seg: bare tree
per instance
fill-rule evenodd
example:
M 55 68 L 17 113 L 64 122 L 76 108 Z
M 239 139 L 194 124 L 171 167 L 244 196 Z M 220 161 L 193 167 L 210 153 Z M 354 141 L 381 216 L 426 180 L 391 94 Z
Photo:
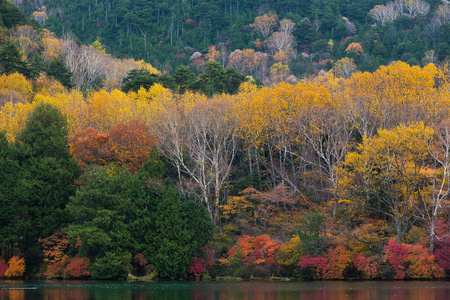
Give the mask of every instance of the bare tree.
M 309 148 L 309 151 L 303 151 L 309 156 L 301 156 L 302 160 L 312 166 L 319 176 L 316 176 L 320 181 L 323 176 L 325 179 L 322 189 L 327 191 L 331 191 L 331 194 L 335 200 L 333 207 L 333 216 L 335 216 L 337 208 L 337 196 L 333 194 L 337 187 L 337 180 L 335 172 L 335 168 L 345 159 L 349 142 L 352 136 L 353 129 L 345 112 L 345 107 L 339 107 L 330 103 L 320 107 L 311 106 L 305 109 L 298 117 L 297 129 L 301 134 L 301 139 L 306 143 L 305 147 Z
M 268 41 L 269 43 L 269 47 L 275 50 L 274 52 L 281 52 L 279 51 L 290 49 L 294 43 L 294 36 L 291 34 L 284 32 L 275 32 L 269 37 Z
M 251 25 L 255 28 L 259 31 L 260 31 L 264 38 L 266 38 L 270 34 L 277 23 L 278 17 L 277 15 L 271 12 L 270 12 L 266 14 L 265 15 L 256 17 L 254 23 Z
M 416 208 L 416 216 L 427 224 L 429 229 L 429 245 L 430 253 L 434 253 L 435 243 L 435 239 L 441 238 L 436 235 L 436 231 L 439 215 L 442 210 L 449 208 L 450 180 L 450 122 L 446 120 L 435 126 L 434 138 L 430 141 L 429 152 L 433 162 L 430 168 L 431 173 L 427 176 L 425 186 L 423 191 L 419 190 L 420 200 Z
M 282 19 L 280 22 L 280 27 L 279 31 L 288 34 L 292 34 L 293 31 L 295 26 L 295 23 L 289 19 Z
M 171 104 L 155 123 L 154 128 L 160 143 L 159 148 L 177 168 L 181 185 L 185 174 L 199 186 L 199 195 L 206 207 L 212 220 L 217 223 L 219 214 L 219 207 L 223 202 L 223 191 L 224 185 L 230 173 L 232 163 L 236 153 L 239 141 L 236 133 L 237 127 L 237 122 L 230 102 L 222 97 L 199 102 L 188 108 L 176 103 Z
M 398 8 L 396 6 L 393 2 L 390 2 L 385 5 L 379 5 L 375 6 L 371 11 L 370 9 L 369 15 L 373 17 L 376 21 L 380 21 L 383 26 L 388 22 L 392 22 L 398 18 L 399 16 Z

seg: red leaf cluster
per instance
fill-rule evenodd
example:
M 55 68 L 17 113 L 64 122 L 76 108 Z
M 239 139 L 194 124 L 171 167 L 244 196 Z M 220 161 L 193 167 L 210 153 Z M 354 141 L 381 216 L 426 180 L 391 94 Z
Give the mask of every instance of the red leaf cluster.
M 198 280 L 199 280 L 201 276 L 202 273 L 206 271 L 205 262 L 205 260 L 195 257 L 194 256 L 193 261 L 188 267 L 188 272 L 195 275 L 197 281 Z
M 422 278 L 442 278 L 444 275 L 444 269 L 436 263 L 435 256 L 429 252 L 429 250 L 422 245 L 412 245 L 401 243 L 396 243 L 395 240 L 390 240 L 384 248 L 384 261 L 392 267 L 395 273 L 393 277 L 395 279 L 413 278 L 417 279 Z
M 381 271 L 381 259 L 379 255 L 367 256 L 358 253 L 354 255 L 354 265 L 357 270 L 363 273 L 365 279 L 373 279 L 380 278 L 382 274 Z
M 91 265 L 90 260 L 86 258 L 81 258 L 76 257 L 72 258 L 65 258 L 48 266 L 46 271 L 44 275 L 53 277 L 58 278 L 87 278 L 91 276 L 89 269 Z
M 347 250 L 342 246 L 338 246 L 335 248 L 329 248 L 326 256 L 328 265 L 324 277 L 326 279 L 344 279 L 343 271 L 351 264 L 353 260 L 351 252 Z
M 8 268 L 8 264 L 3 260 L 0 259 L 0 277 L 3 277 L 5 274 Z
M 328 267 L 327 260 L 326 258 L 322 256 L 318 256 L 314 257 L 310 255 L 307 255 L 303 256 L 299 263 L 300 270 L 301 269 L 306 269 L 311 271 L 318 277 L 322 279 Z
M 80 258 L 74 257 L 76 258 L 72 258 L 66 268 L 66 269 L 69 274 L 71 278 L 86 278 L 91 276 L 91 272 L 89 270 L 91 264 L 90 263 L 89 259 L 85 258 Z

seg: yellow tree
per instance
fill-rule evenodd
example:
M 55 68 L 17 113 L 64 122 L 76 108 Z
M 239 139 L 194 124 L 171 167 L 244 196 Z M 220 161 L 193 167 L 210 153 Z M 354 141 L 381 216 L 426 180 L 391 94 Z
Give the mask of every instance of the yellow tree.
M 0 114 L 0 131 L 6 132 L 6 136 L 10 142 L 14 142 L 17 135 L 20 132 L 27 122 L 29 113 L 31 113 L 36 105 L 37 102 L 27 103 L 22 103 L 20 102 L 16 104 L 8 103 L 1 107 Z
M 209 62 L 210 61 L 215 61 L 219 58 L 220 54 L 220 50 L 219 52 L 214 45 L 212 45 L 208 47 L 208 54 L 207 52 L 206 56 Z
M 345 78 L 349 78 L 357 69 L 357 67 L 355 63 L 353 58 L 352 58 L 345 57 L 340 60 L 336 62 L 332 70 L 334 72 L 335 76 L 337 76 Z
M 438 122 L 447 116 L 449 107 L 448 84 L 442 71 L 430 64 L 422 68 L 418 66 L 410 66 L 403 62 L 396 62 L 387 66 L 383 66 L 374 73 L 355 73 L 347 80 L 342 83 L 342 99 L 347 103 L 350 120 L 361 136 L 372 137 L 380 129 L 391 129 L 400 124 L 407 124 L 414 121 L 422 120 L 428 125 Z M 437 81 L 442 83 L 436 85 Z
M 339 165 L 346 157 L 348 147 L 353 134 L 353 127 L 348 117 L 347 112 L 348 108 L 340 97 L 340 93 L 334 90 L 333 86 L 337 83 L 334 77 L 330 76 L 327 81 L 322 83 L 328 85 L 327 88 L 321 86 L 316 89 L 316 96 L 311 98 L 299 112 L 295 126 L 299 133 L 301 141 L 304 143 L 304 150 L 299 154 L 302 160 L 307 163 L 310 167 L 309 173 L 316 183 L 314 185 L 316 190 L 320 190 L 324 198 L 328 197 L 328 199 L 332 205 L 333 216 L 335 216 L 337 209 L 337 195 L 335 194 L 337 181 L 335 171 L 335 167 Z
M 399 242 L 405 233 L 410 227 L 413 219 L 413 206 L 417 203 L 420 191 L 424 189 L 424 177 L 423 172 L 429 158 L 428 145 L 433 135 L 433 130 L 422 123 L 413 123 L 408 126 L 401 125 L 391 130 L 378 130 L 378 135 L 368 139 L 364 137 L 363 141 L 358 147 L 357 152 L 348 153 L 346 159 L 336 170 L 338 181 L 338 188 L 343 201 L 362 201 L 367 209 L 385 214 L 391 218 L 395 226 L 397 243 Z
M 0 76 L 0 107 L 9 102 L 9 103 L 13 104 L 19 102 L 27 102 L 31 100 L 33 92 L 31 82 L 27 81 L 24 75 L 18 73 L 14 73 L 9 75 L 4 74 Z
M 270 69 L 270 80 L 272 84 L 276 84 L 285 81 L 286 79 L 289 75 L 290 71 L 288 66 L 278 62 L 279 63 L 274 63 Z
M 348 53 L 352 51 L 353 51 L 358 55 L 359 55 L 363 53 L 363 49 L 360 43 L 359 43 L 351 42 L 346 49 L 347 54 Z
M 98 91 L 100 92 L 96 92 L 86 99 L 89 107 L 88 109 L 89 115 L 89 126 L 90 126 L 100 131 L 105 132 L 112 128 L 114 125 L 134 119 L 134 103 L 125 93 L 115 90 L 110 93 L 103 90 Z
M 300 183 L 302 175 L 311 163 L 311 148 L 307 144 L 300 128 L 299 120 L 313 111 L 314 106 L 326 105 L 331 102 L 330 94 L 325 87 L 321 87 L 313 82 L 293 84 L 281 83 L 272 88 L 264 88 L 256 92 L 251 93 L 240 101 L 239 113 L 240 133 L 245 143 L 249 149 L 253 147 L 261 154 L 261 161 L 269 173 L 273 187 L 282 182 L 298 194 L 301 193 Z

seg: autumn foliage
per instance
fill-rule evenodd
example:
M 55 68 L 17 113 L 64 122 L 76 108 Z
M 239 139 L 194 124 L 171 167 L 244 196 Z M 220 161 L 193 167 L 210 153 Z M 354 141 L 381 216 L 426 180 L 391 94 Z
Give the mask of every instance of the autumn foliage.
M 90 277 L 92 273 L 91 273 L 89 269 L 91 265 L 90 260 L 86 258 L 80 258 L 76 257 L 70 258 L 66 257 L 59 261 L 51 264 L 48 266 L 46 272 L 44 273 L 47 277 L 58 278 L 68 278 L 81 279 Z
M 427 251 L 427 249 L 421 245 L 412 245 L 400 243 L 396 243 L 394 240 L 390 240 L 384 248 L 384 255 L 383 259 L 388 265 L 387 270 L 391 270 L 391 273 L 387 276 L 391 276 L 395 279 L 414 278 L 442 278 L 444 275 L 444 270 L 442 267 L 437 265 L 435 257 Z
M 4 260 L 0 260 L 0 277 L 2 277 L 6 274 L 5 273 L 8 269 L 8 265 Z
M 324 275 L 327 269 L 327 260 L 326 258 L 322 256 L 318 256 L 314 257 L 310 255 L 307 255 L 303 256 L 299 263 L 299 265 L 300 269 L 308 272 L 310 273 L 304 277 L 308 278 L 321 279 Z
M 59 261 L 65 258 L 66 256 L 65 252 L 69 246 L 69 242 L 68 237 L 61 233 L 58 232 L 44 239 L 38 239 L 43 248 L 44 262 L 54 263 Z
M 221 263 L 230 266 L 236 270 L 237 269 L 245 267 L 245 270 L 241 270 L 241 272 L 245 271 L 246 272 L 255 273 L 250 275 L 268 274 L 266 273 L 270 272 L 275 265 L 276 259 L 276 252 L 281 244 L 279 241 L 272 239 L 269 235 L 264 235 L 253 237 L 245 235 L 238 239 L 238 243 L 228 250 L 228 258 L 219 259 Z
M 142 121 L 133 120 L 126 124 L 120 123 L 111 128 L 107 133 L 102 133 L 91 127 L 77 132 L 74 135 L 69 141 L 72 154 L 82 166 L 86 166 L 90 164 L 106 165 L 114 161 L 118 166 L 126 166 L 132 173 L 136 173 L 148 159 L 150 154 L 151 149 L 155 146 L 156 138 L 150 134 L 149 129 Z
M 187 271 L 199 279 L 204 272 L 227 273 L 247 278 L 287 273 L 317 279 L 344 279 L 350 276 L 366 279 L 408 279 L 441 278 L 450 271 L 449 244 L 443 237 L 448 232 L 437 227 L 446 222 L 450 181 L 450 102 L 448 70 L 431 64 L 422 68 L 401 62 L 395 62 L 372 73 L 356 71 L 351 58 L 336 62 L 331 72 L 292 84 L 281 82 L 271 87 L 259 87 L 249 82 L 243 83 L 237 95 L 216 95 L 211 98 L 191 92 L 177 94 L 159 84 L 126 93 L 114 89 L 94 91 L 86 95 L 76 90 L 68 91 L 42 74 L 33 86 L 22 74 L 0 75 L 0 131 L 5 131 L 7 139 L 13 144 L 27 121 L 28 115 L 40 103 L 51 103 L 67 116 L 70 151 L 85 171 L 89 165 L 118 165 L 107 170 L 109 174 L 125 166 L 134 176 L 149 159 L 155 146 L 167 164 L 168 182 L 172 181 L 182 196 L 200 200 L 219 229 L 214 242 L 215 258 L 222 263 L 214 267 L 200 254 L 190 254 L 189 259 L 195 255 Z M 39 239 L 48 276 L 79 278 L 90 277 L 90 259 L 70 257 L 69 239 L 63 233 L 56 233 Z M 243 69 L 254 70 L 256 61 L 265 59 L 255 52 L 235 50 L 229 63 Z M 14 255 L 6 266 L 0 262 L 0 273 L 7 277 L 21 277 L 24 271 L 24 260 Z M 286 48 L 275 53 L 280 62 L 271 68 L 273 82 L 284 81 L 289 57 Z M 253 25 L 264 35 L 271 36 L 278 20 L 270 13 Z M 142 255 L 133 253 L 125 258 L 133 263 L 134 272 L 144 274 L 149 263 Z M 45 52 L 50 60 L 64 49 L 50 36 L 45 36 Z M 103 226 L 116 218 L 114 207 L 108 214 L 94 219 Z M 323 223 L 316 226 L 312 217 L 309 230 L 303 223 L 315 213 Z M 366 55 L 360 45 L 350 44 L 348 51 Z M 218 50 L 212 47 L 207 59 L 220 60 Z M 138 203 L 143 212 L 154 204 Z M 313 229 L 321 229 L 317 239 L 312 241 Z M 270 41 L 273 48 L 277 40 L 278 33 Z M 85 49 L 92 56 L 101 51 Z M 2 254 L 6 259 L 17 253 Z
M 8 277 L 22 277 L 25 271 L 25 262 L 24 258 L 20 258 L 16 256 L 14 256 L 9 260 L 8 264 L 8 268 L 3 276 Z
M 206 271 L 205 262 L 204 260 L 200 258 L 194 257 L 192 263 L 187 267 L 188 272 L 194 275 L 195 275 L 196 280 L 200 280 L 201 275 Z

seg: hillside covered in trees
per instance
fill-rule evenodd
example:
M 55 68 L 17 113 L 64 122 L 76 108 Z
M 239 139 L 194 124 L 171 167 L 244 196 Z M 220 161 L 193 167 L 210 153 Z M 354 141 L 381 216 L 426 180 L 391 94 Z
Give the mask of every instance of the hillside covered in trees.
M 362 1 L 334 0 L 295 1 L 287 0 L 252 1 L 228 0 L 156 1 L 151 0 L 129 1 L 116 0 L 80 1 L 40 1 L 18 0 L 14 2 L 21 7 L 39 23 L 62 37 L 70 38 L 72 32 L 81 42 L 90 44 L 98 38 L 107 51 L 119 57 L 127 58 L 144 59 L 163 72 L 173 73 L 180 66 L 192 65 L 196 69 L 212 58 L 224 66 L 229 66 L 265 82 L 281 81 L 270 76 L 275 72 L 287 73 L 283 80 L 292 74 L 298 78 L 336 67 L 348 70 L 374 71 L 380 66 L 399 59 L 413 65 L 424 65 L 444 60 L 450 53 L 449 31 L 450 7 L 448 1 L 434 0 L 366 0 Z M 352 59 L 352 65 L 340 66 L 347 61 L 338 62 L 346 57 Z
M 364 72 L 335 67 L 304 79 L 288 80 L 273 71 L 265 85 L 235 68 L 224 68 L 215 47 L 208 48 L 208 60 L 194 72 L 187 66 L 178 68 L 173 74 L 162 72 L 145 61 L 114 58 L 97 39 L 90 46 L 56 35 L 30 19 L 12 3 L 1 1 L 2 24 L 0 37 L 0 277 L 14 278 L 23 277 L 118 279 L 136 276 L 151 279 L 242 277 L 246 278 L 293 277 L 303 279 L 430 279 L 450 277 L 449 199 L 450 187 L 450 67 L 447 61 L 419 66 L 397 61 L 381 66 L 372 72 Z M 279 23 L 286 27 L 291 23 L 283 18 Z M 380 27 L 392 22 L 380 20 Z

